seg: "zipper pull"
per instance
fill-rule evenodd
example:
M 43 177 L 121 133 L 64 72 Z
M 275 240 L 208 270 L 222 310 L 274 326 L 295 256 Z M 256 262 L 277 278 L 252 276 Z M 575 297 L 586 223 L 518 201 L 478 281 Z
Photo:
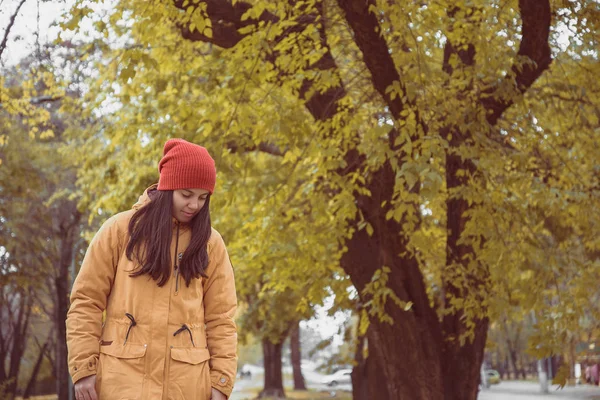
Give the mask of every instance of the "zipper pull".
M 183 253 L 179 253 L 177 257 L 177 261 L 174 266 L 174 270 L 177 271 L 181 262 L 183 255 Z

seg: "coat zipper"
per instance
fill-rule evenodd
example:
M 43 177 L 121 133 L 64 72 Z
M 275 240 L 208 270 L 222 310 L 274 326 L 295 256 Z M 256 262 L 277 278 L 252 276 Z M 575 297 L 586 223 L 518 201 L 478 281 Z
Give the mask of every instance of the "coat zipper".
M 179 266 L 183 253 L 178 254 L 178 245 L 180 229 L 180 223 L 177 223 L 176 241 L 175 252 L 174 266 L 175 276 L 176 285 L 175 290 L 175 295 L 178 295 L 179 285 Z
M 181 258 L 182 260 L 183 253 L 179 253 L 177 259 L 178 259 L 178 263 L 175 266 L 175 276 L 176 282 L 175 295 L 178 295 L 179 288 L 180 272 Z

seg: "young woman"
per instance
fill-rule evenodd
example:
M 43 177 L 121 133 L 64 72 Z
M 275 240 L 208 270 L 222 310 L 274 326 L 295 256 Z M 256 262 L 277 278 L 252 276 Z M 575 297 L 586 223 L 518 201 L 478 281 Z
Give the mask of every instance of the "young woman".
M 180 139 L 171 139 L 165 143 L 163 157 L 159 163 L 160 182 L 146 190 L 132 210 L 117 214 L 105 222 L 90 244 L 71 294 L 71 304 L 66 321 L 69 371 L 73 379 L 77 400 L 117 400 L 121 399 L 166 400 L 225 400 L 232 392 L 237 366 L 237 333 L 233 318 L 237 304 L 233 270 L 222 237 L 211 226 L 209 203 L 215 186 L 216 172 L 214 162 L 205 148 Z

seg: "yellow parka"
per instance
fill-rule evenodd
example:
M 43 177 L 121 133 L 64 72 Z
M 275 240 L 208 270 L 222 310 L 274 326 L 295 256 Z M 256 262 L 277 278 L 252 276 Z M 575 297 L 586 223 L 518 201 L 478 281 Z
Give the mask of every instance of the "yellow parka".
M 138 399 L 191 400 L 209 400 L 212 386 L 229 397 L 233 387 L 237 366 L 237 341 L 236 326 L 233 319 L 237 304 L 233 270 L 222 237 L 213 229 L 208 245 L 209 264 L 206 272 L 209 278 L 193 279 L 188 288 L 172 266 L 170 280 L 161 288 L 149 276 L 129 277 L 130 272 L 138 266 L 125 256 L 128 239 L 128 224 L 135 211 L 149 201 L 146 191 L 132 210 L 118 214 L 107 220 L 91 241 L 71 294 L 71 305 L 66 320 L 69 370 L 74 382 L 96 373 L 96 390 L 100 400 Z M 171 259 L 181 255 L 189 244 L 191 232 L 184 224 L 174 223 L 171 247 Z M 102 325 L 102 313 L 106 309 L 106 320 Z

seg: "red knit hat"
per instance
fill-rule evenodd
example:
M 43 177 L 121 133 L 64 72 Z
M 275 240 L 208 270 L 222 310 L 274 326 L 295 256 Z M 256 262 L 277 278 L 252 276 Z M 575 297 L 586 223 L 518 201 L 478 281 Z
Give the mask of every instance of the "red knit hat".
M 182 139 L 170 139 L 164 144 L 163 156 L 158 165 L 160 176 L 158 190 L 166 190 L 189 189 L 191 188 L 208 190 L 212 194 L 214 190 L 216 175 L 215 162 L 204 147 L 188 142 Z

